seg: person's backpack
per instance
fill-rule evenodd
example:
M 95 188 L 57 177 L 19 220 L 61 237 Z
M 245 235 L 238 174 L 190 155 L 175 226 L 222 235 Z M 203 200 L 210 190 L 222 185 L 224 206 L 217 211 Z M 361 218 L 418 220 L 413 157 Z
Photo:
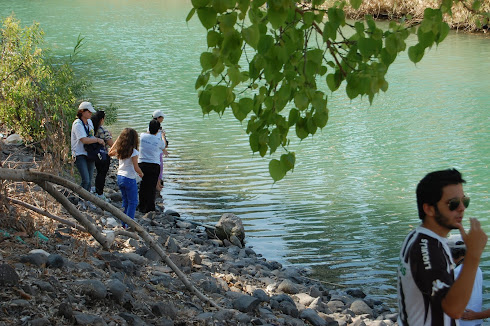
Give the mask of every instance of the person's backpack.
M 93 143 L 89 144 L 84 144 L 84 149 L 86 150 L 87 154 L 87 160 L 99 162 L 107 160 L 109 157 L 108 153 L 104 145 L 97 143 Z M 91 137 L 89 133 L 89 128 L 85 126 L 82 121 L 82 123 L 87 134 L 87 137 Z

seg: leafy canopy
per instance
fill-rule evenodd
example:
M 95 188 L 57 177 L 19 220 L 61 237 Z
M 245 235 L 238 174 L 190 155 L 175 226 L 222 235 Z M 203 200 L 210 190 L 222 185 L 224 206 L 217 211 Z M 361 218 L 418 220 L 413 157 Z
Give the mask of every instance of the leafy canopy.
M 344 9 L 346 1 L 339 1 L 325 10 L 324 0 L 192 0 L 193 7 L 187 17 L 187 22 L 196 14 L 207 31 L 206 38 L 208 49 L 200 55 L 201 72 L 194 87 L 199 91 L 199 103 L 204 115 L 214 111 L 221 115 L 229 107 L 240 122 L 246 120 L 251 150 L 263 156 L 275 153 L 280 146 L 286 152 L 277 159 L 272 159 L 269 164 L 270 175 L 275 182 L 281 179 L 295 166 L 295 154 L 287 149 L 289 142 L 289 132 L 292 128 L 300 140 L 316 133 L 327 124 L 329 113 L 327 103 L 328 96 L 316 83 L 326 83 L 331 92 L 336 92 L 344 81 L 345 91 L 350 99 L 366 95 L 371 104 L 376 93 L 389 89 L 385 75 L 399 53 L 407 49 L 406 39 L 412 34 L 416 34 L 418 42 L 408 49 L 409 59 L 415 63 L 419 62 L 427 49 L 442 42 L 449 32 L 449 28 L 442 18 L 445 13 L 450 14 L 453 3 L 460 0 L 443 0 L 439 9 L 426 9 L 421 23 L 415 27 L 406 27 L 403 20 L 399 23 L 391 22 L 386 30 L 379 28 L 371 16 L 351 24 L 346 21 Z M 350 0 L 350 4 L 355 10 L 360 7 L 362 0 Z

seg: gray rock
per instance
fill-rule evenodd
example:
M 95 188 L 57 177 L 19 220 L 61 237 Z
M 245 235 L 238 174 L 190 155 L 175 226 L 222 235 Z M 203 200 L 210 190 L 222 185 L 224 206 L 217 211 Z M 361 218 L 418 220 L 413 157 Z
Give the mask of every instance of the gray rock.
M 193 265 L 200 265 L 202 261 L 201 257 L 197 251 L 190 251 L 188 255 Z
M 278 289 L 280 291 L 290 294 L 297 294 L 299 291 L 297 287 L 291 280 L 287 279 L 285 279 L 279 284 Z
M 108 290 L 111 294 L 114 299 L 119 302 L 122 302 L 125 293 L 127 289 L 126 285 L 120 281 L 116 279 L 114 279 L 108 282 Z
M 51 325 L 51 322 L 46 318 L 36 318 L 38 319 L 31 320 L 29 323 L 30 326 L 46 326 Z
M 105 298 L 107 294 L 107 290 L 105 286 L 101 281 L 97 280 L 81 280 L 83 281 L 78 281 L 79 286 L 80 284 L 81 289 L 80 289 L 82 294 L 85 294 L 89 296 L 94 299 L 103 299 Z
M 149 325 L 145 322 L 139 317 L 133 314 L 123 312 L 119 314 L 121 317 L 127 321 L 129 325 L 136 326 L 145 326 Z
M 216 236 L 222 240 L 228 239 L 229 240 L 231 236 L 236 236 L 242 245 L 245 238 L 245 232 L 242 221 L 239 217 L 234 214 L 230 213 L 224 213 L 221 217 L 217 224 L 215 225 L 216 229 L 209 235 L 212 237 Z
M 299 317 L 306 320 L 314 326 L 325 326 L 328 324 L 327 323 L 324 319 L 319 316 L 315 310 L 309 308 L 302 311 Z
M 347 289 L 346 292 L 349 295 L 356 298 L 361 298 L 361 299 L 366 297 L 366 295 L 362 290 L 358 289 Z
M 253 291 L 252 296 L 257 298 L 262 302 L 270 302 L 270 298 L 264 290 L 260 289 L 257 289 Z
M 152 305 L 151 309 L 153 314 L 160 317 L 162 316 L 167 317 L 171 319 L 175 319 L 177 315 L 177 311 L 173 305 L 161 302 Z
M 58 315 L 61 316 L 65 317 L 67 319 L 71 319 L 73 315 L 73 311 L 71 305 L 68 303 L 64 302 L 60 304 L 58 308 Z
M 299 312 L 295 304 L 288 301 L 283 301 L 279 303 L 279 310 L 285 314 L 296 318 L 299 317 Z
M 1 264 L 0 267 L 0 285 L 7 285 L 14 286 L 18 285 L 20 279 L 19 276 L 13 267 L 7 264 Z
M 30 264 L 35 266 L 40 267 L 45 265 L 47 261 L 47 256 L 41 253 L 35 253 L 26 255 L 20 257 L 20 262 L 26 264 Z
M 332 300 L 327 303 L 327 307 L 333 312 L 338 312 L 342 311 L 345 307 L 345 305 L 342 301 L 336 300 Z
M 75 320 L 77 325 L 96 326 L 107 326 L 106 322 L 99 316 L 94 315 L 75 312 L 74 315 Z
M 304 305 L 306 307 L 310 306 L 310 304 L 316 299 L 305 293 L 299 293 L 294 295 L 298 300 L 300 304 Z
M 362 300 L 361 299 L 357 299 L 359 300 L 356 300 L 351 304 L 350 309 L 351 310 L 357 315 L 368 314 L 372 316 L 372 308 L 368 307 L 370 306 Z
M 64 259 L 61 255 L 55 254 L 50 254 L 47 258 L 46 266 L 50 268 L 62 268 L 64 265 Z
M 234 300 L 232 306 L 233 304 L 233 308 L 245 313 L 251 312 L 257 308 L 260 303 L 260 300 L 255 297 L 250 296 L 246 295 L 241 295 L 241 296 Z
M 108 193 L 108 198 L 112 201 L 117 202 L 121 202 L 122 200 L 122 194 L 119 192 L 114 192 L 109 194 Z
M 176 242 L 174 238 L 170 237 L 168 237 L 166 241 L 165 246 L 167 250 L 167 253 L 178 253 L 180 250 L 180 248 Z

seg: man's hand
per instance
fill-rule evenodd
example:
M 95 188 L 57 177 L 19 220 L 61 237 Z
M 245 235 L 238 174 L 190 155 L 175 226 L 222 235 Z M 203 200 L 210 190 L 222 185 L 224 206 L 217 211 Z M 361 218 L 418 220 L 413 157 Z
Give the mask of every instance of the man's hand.
M 461 236 L 466 246 L 467 250 L 466 257 L 470 255 L 474 258 L 479 260 L 487 243 L 488 237 L 483 230 L 479 221 L 475 218 L 470 218 L 470 229 L 467 234 L 461 225 L 460 232 Z

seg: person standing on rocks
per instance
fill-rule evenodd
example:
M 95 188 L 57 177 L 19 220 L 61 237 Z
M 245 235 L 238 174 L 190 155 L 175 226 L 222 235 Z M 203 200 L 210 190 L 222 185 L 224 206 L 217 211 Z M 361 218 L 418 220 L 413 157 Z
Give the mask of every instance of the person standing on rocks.
M 428 173 L 419 183 L 416 190 L 418 211 L 422 224 L 408 234 L 401 248 L 399 259 L 398 274 L 398 300 L 399 310 L 398 325 L 403 326 L 409 325 L 426 326 L 438 325 L 447 326 L 456 325 L 456 320 L 462 317 L 465 308 L 470 298 L 481 255 L 486 245 L 488 239 L 478 220 L 474 218 L 470 218 L 471 227 L 468 233 L 464 230 L 462 223 L 465 210 L 469 204 L 469 199 L 464 193 L 462 184 L 466 182 L 456 168 Z M 454 229 L 458 229 L 467 247 L 467 253 L 464 266 L 458 279 L 454 279 L 454 265 L 450 250 L 447 243 L 447 234 Z
M 77 114 L 77 119 L 73 122 L 71 130 L 71 148 L 73 157 L 75 157 L 75 164 L 81 176 L 81 185 L 85 190 L 90 191 L 91 187 L 91 183 L 95 162 L 87 159 L 87 152 L 84 147 L 84 144 L 90 144 L 95 143 L 104 144 L 104 140 L 94 137 L 94 127 L 91 119 L 92 113 L 96 112 L 91 103 L 87 101 L 80 103 Z
M 145 175 L 138 165 L 138 142 L 138 134 L 133 128 L 125 128 L 121 133 L 114 143 L 109 152 L 109 156 L 116 156 L 119 160 L 119 165 L 117 175 L 117 182 L 122 194 L 122 205 L 125 214 L 134 220 L 136 208 L 138 204 L 138 188 L 136 180 L 136 176 L 139 175 L 142 179 Z M 127 229 L 127 224 L 123 223 L 123 227 Z
M 160 152 L 160 172 L 156 186 L 156 191 L 161 191 L 163 188 L 163 156 L 168 157 L 168 153 L 166 148 L 168 147 L 168 142 L 166 137 L 166 133 L 161 126 L 157 134 L 158 137 L 161 137 L 165 144 L 165 148 L 161 154 Z M 160 110 L 155 110 L 152 115 L 154 120 L 156 120 L 161 124 L 162 124 L 165 118 L 165 117 L 164 113 Z
M 140 155 L 138 160 L 139 166 L 143 172 L 144 176 L 140 184 L 139 197 L 139 211 L 142 213 L 146 213 L 151 211 L 155 211 L 155 201 L 156 187 L 160 171 L 160 153 L 162 153 L 166 146 L 165 142 L 157 134 L 160 128 L 160 122 L 154 119 L 149 122 L 149 132 L 141 134 L 140 151 L 141 149 Z
M 107 151 L 114 143 L 111 133 L 106 129 L 104 125 L 105 119 L 105 111 L 97 111 L 92 117 L 91 119 L 93 123 L 95 132 L 95 137 L 99 138 L 104 140 Z M 95 192 L 98 197 L 102 199 L 108 201 L 103 193 L 105 185 L 106 176 L 108 172 L 110 166 L 111 160 L 109 159 L 97 161 L 96 160 L 95 165 L 97 172 L 95 179 Z
M 471 297 L 459 322 L 460 326 L 480 326 L 482 323 L 482 319 L 489 318 L 490 316 L 490 308 L 482 311 L 483 291 L 483 274 L 481 268 L 478 266 L 477 272 L 472 291 Z M 460 235 L 458 234 L 453 234 L 448 239 L 448 245 L 451 251 L 452 256 L 456 266 L 454 271 L 456 280 L 458 278 L 463 266 L 466 253 L 466 247 Z

